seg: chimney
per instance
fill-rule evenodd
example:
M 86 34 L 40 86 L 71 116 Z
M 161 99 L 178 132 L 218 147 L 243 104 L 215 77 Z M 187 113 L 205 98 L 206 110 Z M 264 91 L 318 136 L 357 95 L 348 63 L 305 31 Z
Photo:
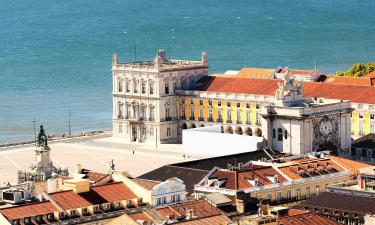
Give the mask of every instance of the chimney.
M 81 164 L 76 164 L 75 169 L 75 173 L 77 174 L 81 174 L 82 170 L 82 168 Z
M 239 213 L 244 213 L 245 211 L 244 201 L 240 199 L 236 199 L 236 208 Z

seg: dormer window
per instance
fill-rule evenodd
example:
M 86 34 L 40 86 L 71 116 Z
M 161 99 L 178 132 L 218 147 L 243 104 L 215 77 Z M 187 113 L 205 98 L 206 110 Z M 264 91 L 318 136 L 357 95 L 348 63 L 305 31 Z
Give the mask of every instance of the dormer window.
M 258 180 L 258 178 L 253 178 L 255 179 L 248 179 L 248 181 L 253 187 L 257 187 L 259 185 Z
M 276 175 L 266 175 L 267 179 L 271 181 L 273 183 L 278 183 L 278 176 Z

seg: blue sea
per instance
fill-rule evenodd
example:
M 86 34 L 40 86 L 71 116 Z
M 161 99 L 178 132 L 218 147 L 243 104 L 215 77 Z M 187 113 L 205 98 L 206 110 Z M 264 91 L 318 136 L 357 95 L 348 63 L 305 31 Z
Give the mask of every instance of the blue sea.
M 43 124 L 48 133 L 61 134 L 68 133 L 68 111 L 71 110 L 71 126 L 74 134 L 82 131 L 111 129 L 112 102 L 111 97 L 111 55 L 118 52 L 121 61 L 152 59 L 159 48 L 164 48 L 172 58 L 185 59 L 199 59 L 201 51 L 207 51 L 209 57 L 210 73 L 221 72 L 242 67 L 265 67 L 288 66 L 292 68 L 311 69 L 315 64 L 323 71 L 328 73 L 347 69 L 352 63 L 375 61 L 375 0 L 219 0 L 113 0 L 109 1 L 89 0 L 62 1 L 50 0 L 0 0 L 0 144 L 33 139 L 33 120 L 35 115 L 36 125 Z

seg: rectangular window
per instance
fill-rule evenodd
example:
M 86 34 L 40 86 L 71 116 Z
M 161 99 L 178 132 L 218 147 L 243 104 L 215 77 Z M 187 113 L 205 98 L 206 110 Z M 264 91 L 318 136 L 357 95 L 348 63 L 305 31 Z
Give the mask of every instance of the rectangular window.
M 231 107 L 231 102 L 227 102 L 227 107 Z
M 161 205 L 161 198 L 157 198 L 157 205 Z
M 208 102 L 209 106 L 212 106 L 212 101 L 210 99 Z
M 169 83 L 165 83 L 165 94 L 169 94 Z
M 130 81 L 126 81 L 126 92 L 130 92 Z
M 218 110 L 218 122 L 222 122 L 222 111 L 220 110 Z
M 209 109 L 208 116 L 211 121 L 212 119 L 212 108 L 210 107 Z
M 248 111 L 247 109 L 246 116 L 246 122 L 247 124 L 251 124 L 250 113 L 249 109 Z
M 194 105 L 194 99 L 191 99 L 190 102 L 191 105 Z
M 168 137 L 172 135 L 171 134 L 170 128 L 167 128 L 167 135 Z
M 246 103 L 246 108 L 249 109 L 250 107 L 250 103 Z
M 237 123 L 241 123 L 241 112 L 239 109 L 237 112 Z
M 218 103 L 218 107 L 221 107 L 221 101 L 218 101 L 217 105 Z
M 370 119 L 373 120 L 375 119 L 375 114 L 370 114 Z
M 203 100 L 199 100 L 199 104 L 202 105 L 203 105 Z
M 154 94 L 154 83 L 151 82 L 149 85 L 149 94 L 152 95 Z
M 288 135 L 287 130 L 284 130 L 284 138 L 287 139 L 288 137 Z
M 297 200 L 300 200 L 301 196 L 301 189 L 297 189 L 296 192 L 296 196 Z
M 256 109 L 260 109 L 260 105 L 258 104 L 256 104 Z
M 152 121 L 155 119 L 155 111 L 154 107 L 151 107 L 150 110 L 150 116 L 149 120 Z
M 203 108 L 200 108 L 199 111 L 199 119 L 202 120 L 203 120 Z
M 237 108 L 240 108 L 240 102 L 237 102 Z
M 141 86 L 141 90 L 142 94 L 145 94 L 146 92 L 146 83 L 144 82 L 142 82 Z
M 123 82 L 120 80 L 118 83 L 118 92 L 122 92 L 123 90 Z
M 359 133 L 362 134 L 364 133 L 364 124 L 360 122 L 359 125 Z
M 256 113 L 256 125 L 261 125 L 260 118 L 258 113 Z
M 228 123 L 231 123 L 232 119 L 231 112 L 231 110 L 228 110 L 227 113 L 227 117 Z
M 177 87 L 177 83 L 173 83 L 173 91 L 175 94 Z
M 272 134 L 273 138 L 276 138 L 276 131 L 277 130 L 273 129 Z
M 182 107 L 181 112 L 181 116 L 184 120 L 185 116 L 185 107 Z
M 277 192 L 277 200 L 280 201 L 282 196 L 282 193 L 281 192 Z
M 190 112 L 190 120 L 194 120 L 194 107 L 191 107 Z
M 167 197 L 162 197 L 162 204 L 166 204 L 167 203 L 166 198 Z
M 178 193 L 176 196 L 176 201 L 179 202 L 181 201 L 180 196 Z
M 318 185 L 316 185 L 316 194 L 319 194 L 320 192 L 320 186 Z
M 139 83 L 136 79 L 134 82 L 134 93 L 138 93 L 138 85 Z
M 291 199 L 291 190 L 287 190 L 287 199 Z
M 362 119 L 363 119 L 364 116 L 363 113 L 359 113 L 359 118 Z
M 375 133 L 375 124 L 370 124 L 370 131 L 371 133 Z
M 309 198 L 310 196 L 310 187 L 306 187 L 306 197 Z

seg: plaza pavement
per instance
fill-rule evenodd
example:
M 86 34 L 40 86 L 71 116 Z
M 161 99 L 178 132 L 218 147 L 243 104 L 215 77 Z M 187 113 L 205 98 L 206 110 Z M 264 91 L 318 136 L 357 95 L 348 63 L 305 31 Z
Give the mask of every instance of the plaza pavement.
M 175 163 L 187 160 L 197 159 L 195 158 L 184 158 L 182 145 L 170 144 L 159 145 L 157 149 L 155 145 L 135 144 L 131 144 L 124 142 L 120 139 L 110 137 L 106 138 L 85 140 L 74 140 L 70 142 L 58 142 L 50 143 L 52 161 L 56 167 L 68 167 L 71 174 L 74 172 L 75 165 L 79 163 L 85 168 L 100 172 L 108 172 L 111 159 L 113 159 L 116 169 L 120 171 L 126 171 L 135 176 L 145 173 L 166 164 Z M 34 157 L 33 145 L 14 147 L 0 150 L 0 187 L 9 182 L 14 183 L 17 181 L 16 177 L 18 169 L 25 169 L 29 168 L 30 164 Z

